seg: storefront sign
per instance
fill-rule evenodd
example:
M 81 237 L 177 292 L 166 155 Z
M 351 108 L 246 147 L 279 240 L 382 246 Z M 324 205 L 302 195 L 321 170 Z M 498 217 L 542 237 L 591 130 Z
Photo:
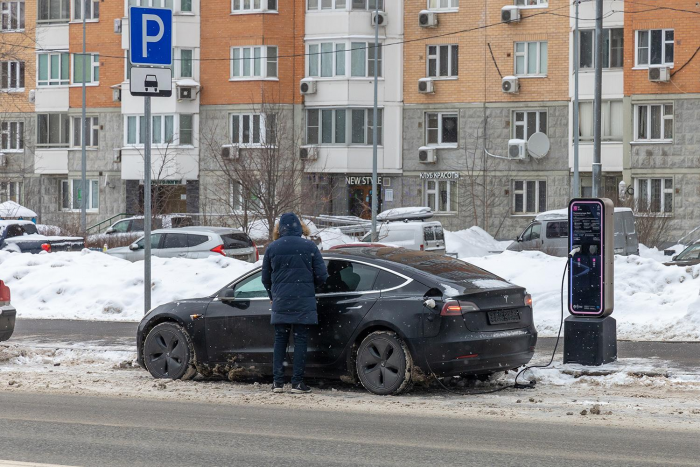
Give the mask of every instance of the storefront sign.
M 372 185 L 372 176 L 346 176 L 346 185 Z M 378 175 L 378 185 L 382 185 L 382 177 Z
M 451 180 L 455 180 L 460 178 L 459 172 L 420 172 L 420 179 L 438 179 Z

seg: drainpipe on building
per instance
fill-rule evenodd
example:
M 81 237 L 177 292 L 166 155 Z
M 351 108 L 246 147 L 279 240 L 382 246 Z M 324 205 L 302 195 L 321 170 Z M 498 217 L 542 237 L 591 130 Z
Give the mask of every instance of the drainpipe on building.
M 85 3 L 82 4 L 82 32 L 83 36 L 82 43 L 82 63 L 83 67 L 82 78 L 82 109 L 81 132 L 82 136 L 81 151 L 81 230 L 83 234 L 87 234 L 86 216 L 88 192 L 86 177 L 86 138 L 87 134 L 86 127 L 86 73 L 87 69 L 86 58 L 86 12 Z
M 596 28 L 595 51 L 595 84 L 594 107 L 595 124 L 594 125 L 594 155 L 592 167 L 592 197 L 596 198 L 600 196 L 601 178 L 602 167 L 601 158 L 601 140 L 602 121 L 601 117 L 602 93 L 602 55 L 603 33 L 603 0 L 596 0 Z

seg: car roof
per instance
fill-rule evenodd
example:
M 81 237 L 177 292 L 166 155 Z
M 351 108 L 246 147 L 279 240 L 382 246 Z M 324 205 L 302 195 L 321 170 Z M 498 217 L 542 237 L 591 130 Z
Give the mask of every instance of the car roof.
M 381 228 L 408 229 L 412 229 L 419 228 L 427 226 L 431 226 L 442 225 L 439 221 L 410 221 L 408 222 L 393 222 L 382 224 Z
M 32 221 L 28 220 L 0 220 L 0 226 L 7 226 L 17 224 L 34 224 Z
M 233 228 L 223 227 L 199 226 L 189 226 L 185 227 L 182 227 L 177 230 L 199 231 L 211 233 L 224 234 L 233 233 L 231 232 L 240 233 L 244 233 L 242 230 Z

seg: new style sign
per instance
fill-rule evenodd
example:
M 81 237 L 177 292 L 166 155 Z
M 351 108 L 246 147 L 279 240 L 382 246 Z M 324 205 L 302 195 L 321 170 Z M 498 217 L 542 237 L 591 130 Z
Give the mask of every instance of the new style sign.
M 172 9 L 147 8 L 131 6 L 129 10 L 130 46 L 130 60 L 132 65 L 170 67 L 172 63 L 172 46 L 173 42 L 172 27 Z

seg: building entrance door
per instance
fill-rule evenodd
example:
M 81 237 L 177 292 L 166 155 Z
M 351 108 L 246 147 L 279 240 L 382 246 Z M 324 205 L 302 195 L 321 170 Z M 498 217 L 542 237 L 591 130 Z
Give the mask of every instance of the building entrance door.
M 356 185 L 351 187 L 350 188 L 350 198 L 349 213 L 350 215 L 360 217 L 364 219 L 371 219 L 372 195 L 372 185 Z M 378 193 L 378 212 L 381 212 L 381 207 L 382 203 L 381 196 L 381 188 Z

